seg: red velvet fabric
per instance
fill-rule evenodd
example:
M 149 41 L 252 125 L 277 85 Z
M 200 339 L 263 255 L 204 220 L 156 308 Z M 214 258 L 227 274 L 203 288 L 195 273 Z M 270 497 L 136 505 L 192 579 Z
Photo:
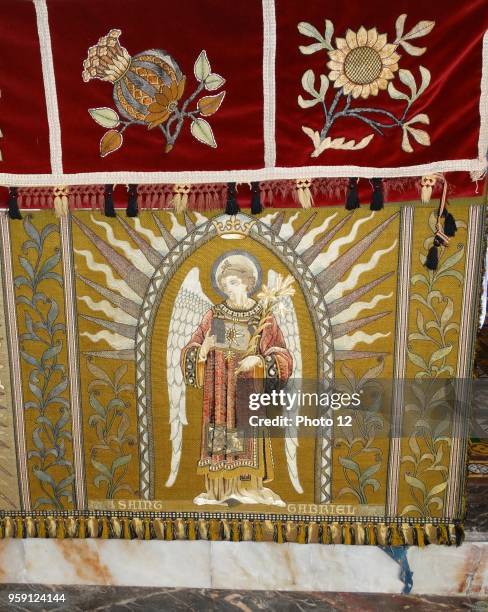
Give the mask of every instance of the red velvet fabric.
M 383 0 L 350 0 L 346 3 L 339 0 L 297 2 L 293 0 L 278 0 L 277 5 L 277 50 L 276 73 L 277 117 L 276 121 L 277 165 L 296 166 L 316 164 L 325 165 L 356 165 L 378 167 L 395 167 L 430 163 L 439 160 L 477 158 L 480 117 L 479 109 L 483 35 L 488 26 L 488 6 L 485 0 L 444 0 L 440 2 L 415 2 L 404 0 L 388 3 Z M 405 32 L 423 20 L 436 21 L 430 34 L 408 41 L 427 50 L 423 55 L 414 57 L 399 48 L 399 68 L 409 69 L 419 83 L 419 64 L 431 71 L 431 84 L 413 105 L 411 114 L 426 113 L 430 119 L 430 126 L 417 125 L 430 134 L 431 146 L 423 146 L 412 141 L 414 152 L 408 153 L 401 150 L 402 129 L 387 130 L 384 137 L 376 135 L 365 149 L 354 151 L 327 150 L 317 158 L 311 158 L 312 142 L 301 130 L 302 124 L 319 131 L 324 122 L 320 107 L 301 109 L 296 101 L 299 94 L 309 97 L 301 87 L 302 74 L 308 69 L 313 69 L 316 75 L 330 73 L 326 64 L 330 60 L 325 50 L 306 56 L 299 51 L 299 45 L 308 45 L 317 41 L 301 34 L 296 26 L 301 21 L 314 25 L 323 35 L 325 19 L 329 19 L 334 24 L 333 47 L 336 36 L 344 37 L 348 28 L 356 32 L 362 25 L 367 29 L 376 27 L 379 33 L 387 33 L 389 44 L 395 40 L 395 21 L 403 13 L 407 14 Z M 344 136 L 357 141 L 373 132 L 369 126 L 353 118 L 346 118 L 335 121 L 330 133 L 333 138 Z M 354 101 L 355 106 L 379 106 L 393 112 L 403 109 L 402 103 L 391 99 L 385 90 L 376 95 Z M 329 105 L 337 90 L 330 83 L 326 98 Z M 399 80 L 397 72 L 393 81 L 398 90 L 409 91 Z
M 70 172 L 210 170 L 220 170 L 263 167 L 263 123 L 262 56 L 263 34 L 261 0 L 248 0 L 237 2 L 226 0 L 186 0 L 182 2 L 142 2 L 138 0 L 48 0 L 49 15 L 61 121 L 64 172 Z M 112 96 L 113 86 L 107 82 L 92 80 L 85 84 L 82 79 L 82 64 L 89 48 L 113 28 L 121 29 L 120 42 L 131 56 L 149 49 L 163 49 L 173 56 L 187 78 L 185 92 L 191 93 L 197 84 L 193 73 L 194 63 L 201 51 L 205 49 L 213 71 L 223 76 L 227 80 L 222 89 L 226 94 L 220 109 L 209 118 L 217 144 L 216 149 L 200 143 L 191 135 L 188 123 L 184 126 L 172 151 L 166 154 L 160 129 L 147 130 L 145 126 L 135 125 L 125 130 L 123 147 L 102 159 L 99 154 L 99 142 L 105 130 L 94 122 L 88 112 L 89 107 L 114 107 Z
M 2 155 L 0 166 L 0 173 L 17 173 L 34 174 L 50 172 L 49 134 L 35 10 L 33 2 L 23 1 L 1 0 L 0 5 L 0 128 L 2 135 L 0 139 L 0 148 Z

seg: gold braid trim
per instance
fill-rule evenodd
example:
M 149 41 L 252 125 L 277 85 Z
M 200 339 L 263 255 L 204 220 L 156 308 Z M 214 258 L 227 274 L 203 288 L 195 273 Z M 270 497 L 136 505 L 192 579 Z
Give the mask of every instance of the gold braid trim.
M 350 522 L 331 517 L 327 520 L 305 521 L 298 517 L 294 520 L 273 519 L 257 520 L 229 518 L 161 518 L 145 516 L 71 516 L 67 517 L 41 516 L 4 516 L 0 518 L 0 538 L 45 538 L 68 539 L 97 538 L 109 539 L 172 540 L 252 541 L 358 545 L 391 546 L 423 546 L 431 544 L 460 546 L 464 538 L 464 528 L 461 522 L 418 523 L 413 518 L 411 522 L 373 522 L 364 521 Z

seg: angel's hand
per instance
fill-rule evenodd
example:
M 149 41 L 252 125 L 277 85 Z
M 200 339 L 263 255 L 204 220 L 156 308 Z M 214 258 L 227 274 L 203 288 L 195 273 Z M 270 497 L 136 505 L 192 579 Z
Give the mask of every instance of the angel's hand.
M 261 358 L 255 355 L 251 355 L 244 358 L 240 361 L 238 366 L 236 370 L 236 374 L 248 371 L 261 364 Z
M 201 361 L 205 361 L 209 352 L 215 348 L 216 340 L 215 335 L 211 335 L 210 329 L 208 330 L 202 343 L 200 348 L 199 357 Z

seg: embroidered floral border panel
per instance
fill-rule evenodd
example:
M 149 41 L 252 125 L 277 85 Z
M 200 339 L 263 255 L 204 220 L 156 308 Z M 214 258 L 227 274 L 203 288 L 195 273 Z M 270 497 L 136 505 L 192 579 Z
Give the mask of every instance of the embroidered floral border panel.
M 0 442 L 0 533 L 5 536 L 225 539 L 372 544 L 456 543 L 462 538 L 463 500 L 469 402 L 452 403 L 453 381 L 470 379 L 478 310 L 481 254 L 485 210 L 478 200 L 454 200 L 457 234 L 448 248 L 440 247 L 437 271 L 424 266 L 435 228 L 438 207 L 388 204 L 380 211 L 334 207 L 307 210 L 271 209 L 257 215 L 191 211 L 143 210 L 138 217 L 106 217 L 97 210 L 79 210 L 58 218 L 50 211 L 24 211 L 22 220 L 0 216 L 2 307 Z M 318 383 L 322 391 L 362 396 L 362 409 L 324 407 L 318 415 L 332 419 L 314 427 L 312 436 L 294 421 L 248 430 L 242 425 L 251 413 L 238 391 L 243 383 L 302 394 Z M 310 415 L 302 402 L 300 409 L 280 411 L 274 416 Z
M 483 43 L 487 20 L 484 2 L 477 0 L 412 5 L 405 0 L 390 6 L 378 0 L 367 3 L 353 2 L 347 10 L 336 0 L 324 3 L 264 0 L 252 0 L 237 4 L 219 0 L 209 4 L 195 0 L 168 6 L 155 2 L 141 6 L 130 0 L 105 0 L 103 10 L 95 0 L 36 0 L 21 2 L 5 0 L 0 8 L 2 73 L 0 182 L 16 186 L 108 182 L 165 182 L 184 183 L 309 178 L 313 176 L 402 176 L 452 170 L 483 171 L 488 141 L 486 113 L 487 76 L 483 61 Z

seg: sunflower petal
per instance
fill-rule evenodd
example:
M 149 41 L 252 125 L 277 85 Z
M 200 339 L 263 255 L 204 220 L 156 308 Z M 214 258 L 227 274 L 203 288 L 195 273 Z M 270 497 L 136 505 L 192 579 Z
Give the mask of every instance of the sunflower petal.
M 388 85 L 388 81 L 384 78 L 380 78 L 376 81 L 380 90 L 386 90 Z
M 394 77 L 394 75 L 392 71 L 387 67 L 383 67 L 380 76 L 381 79 L 393 79 Z
M 338 50 L 341 50 L 347 53 L 349 50 L 349 48 L 347 42 L 345 38 L 341 38 L 337 37 L 336 40 L 336 46 Z
M 368 30 L 367 37 L 367 45 L 371 47 L 373 47 L 377 41 L 378 35 L 376 28 L 371 28 L 373 29 Z
M 380 50 L 386 45 L 387 41 L 387 35 L 385 34 L 379 34 L 376 42 L 374 46 L 375 49 L 379 51 Z
M 346 56 L 346 54 L 342 51 L 337 49 L 330 52 L 329 51 L 329 56 L 331 60 L 339 62 L 343 62 Z
M 355 85 L 348 80 L 347 81 L 343 86 L 343 90 L 346 95 L 350 93 L 352 90 L 354 86 Z M 337 88 L 337 81 L 335 85 Z
M 329 72 L 329 78 L 331 81 L 335 81 L 341 76 L 341 72 L 336 70 Z
M 377 81 L 373 81 L 370 85 L 371 95 L 378 95 L 378 92 L 379 90 Z
M 358 98 L 361 94 L 363 87 L 362 85 L 354 85 L 354 87 L 352 89 L 352 97 L 354 98 Z
M 370 95 L 370 85 L 368 84 L 362 86 L 361 96 L 364 100 L 365 99 Z
M 358 46 L 356 34 L 350 29 L 349 28 L 346 34 L 346 40 L 348 45 L 350 49 L 354 49 Z
M 344 86 L 348 83 L 351 83 L 345 74 L 340 74 L 336 81 L 336 87 L 340 87 Z
M 341 71 L 343 68 L 343 63 L 334 61 L 330 61 L 327 63 L 327 67 L 331 69 L 331 71 Z
M 367 30 L 362 26 L 361 26 L 358 31 L 356 36 L 357 38 L 357 42 L 358 46 L 363 46 L 366 44 L 367 40 Z
M 383 48 L 381 49 L 380 54 L 381 57 L 384 58 L 388 57 L 394 53 L 397 47 L 395 45 L 391 44 L 385 44 Z

